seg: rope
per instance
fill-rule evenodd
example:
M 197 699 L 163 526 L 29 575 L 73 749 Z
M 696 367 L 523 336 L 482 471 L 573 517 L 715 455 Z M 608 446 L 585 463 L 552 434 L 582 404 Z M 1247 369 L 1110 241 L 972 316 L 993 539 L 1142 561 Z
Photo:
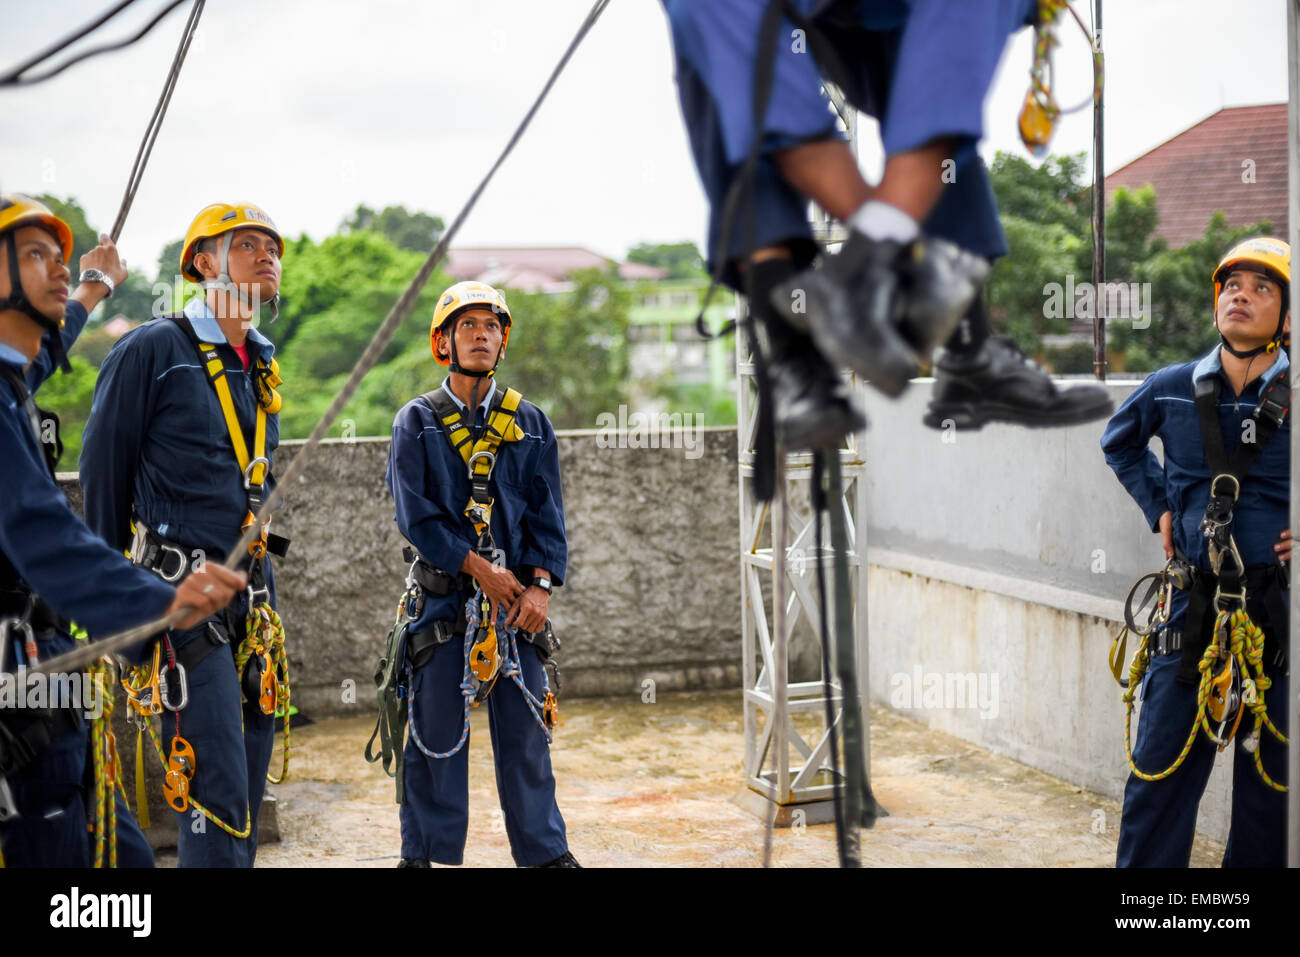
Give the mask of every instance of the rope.
M 484 190 L 524 133 L 574 52 L 611 0 L 596 0 L 541 91 L 495 162 L 429 255 L 411 283 L 393 307 L 356 363 L 344 385 L 278 482 L 275 492 L 268 496 L 254 524 L 249 527 L 223 563 L 232 570 L 242 558 L 257 529 L 268 521 L 271 513 L 283 500 L 278 488 L 289 486 L 302 473 L 316 448 L 354 393 L 364 377 L 378 360 L 404 320 L 414 307 L 420 293 Z M 188 607 L 178 609 L 166 617 L 151 621 L 97 641 L 94 650 L 74 650 L 40 663 L 36 670 L 46 672 L 70 669 L 101 655 L 111 653 L 143 641 L 174 625 L 194 610 Z
M 195 0 L 161 93 L 136 156 L 122 203 L 109 235 L 115 244 L 119 238 L 140 183 L 178 79 L 179 74 L 204 7 L 206 0 Z
M 825 701 L 825 719 L 828 727 L 832 776 L 838 780 L 842 779 L 837 727 L 832 696 L 832 681 L 833 657 L 829 630 L 828 605 L 825 570 L 823 561 L 824 551 L 822 518 L 828 513 L 827 492 L 824 486 L 826 455 L 840 455 L 838 450 L 829 451 L 821 450 L 814 454 L 813 463 L 812 503 L 814 511 L 819 623 L 819 633 L 823 662 L 823 694 Z M 833 804 L 836 827 L 837 854 L 842 868 L 849 866 L 849 848 L 846 840 L 844 802 L 841 788 L 835 787 L 833 791 Z
M 454 747 L 447 751 L 439 753 L 433 751 L 425 745 L 419 734 L 415 710 L 415 697 L 412 691 L 412 669 L 408 659 L 405 670 L 406 680 L 405 689 L 409 700 L 408 707 L 410 732 L 412 740 L 420 751 L 427 757 L 440 760 L 452 757 L 462 749 L 467 742 L 470 728 L 470 713 L 476 690 L 474 683 L 470 675 L 470 651 L 477 622 L 472 627 L 467 628 L 464 645 L 464 666 L 460 688 L 464 701 L 464 716 L 463 727 L 460 737 Z M 471 599 L 471 606 L 475 602 Z
M 201 812 L 204 817 L 229 835 L 238 839 L 245 839 L 249 837 L 252 825 L 251 812 L 246 801 L 246 824 L 242 830 L 236 830 L 227 824 L 201 804 L 191 793 L 188 797 L 188 803 Z M 146 721 L 146 726 L 156 754 L 165 774 L 168 766 L 158 733 L 154 728 L 152 721 Z M 241 716 L 241 735 L 243 729 Z
M 405 669 L 411 737 L 417 748 L 427 757 L 440 760 L 452 757 L 464 747 L 468 739 L 470 727 L 470 715 L 477 689 L 470 675 L 470 653 L 474 637 L 480 625 L 478 602 L 481 591 L 467 601 L 467 625 L 464 646 L 464 664 L 460 689 L 464 702 L 464 716 L 462 732 L 456 744 L 446 752 L 435 752 L 425 745 L 419 733 L 415 709 L 415 696 L 411 691 L 412 669 L 408 661 Z M 510 677 L 523 694 L 526 705 L 542 731 L 548 746 L 553 740 L 553 735 L 544 718 L 549 683 L 543 667 L 544 696 L 539 698 L 531 693 L 524 682 L 517 641 L 517 628 L 505 626 L 505 609 L 498 607 L 498 634 L 506 635 L 505 652 L 499 673 Z
M 236 674 L 242 679 L 246 665 L 253 655 L 267 658 L 273 687 L 273 703 L 270 710 L 271 715 L 281 714 L 283 718 L 283 741 L 281 770 L 278 778 L 267 771 L 267 782 L 279 785 L 287 776 L 291 751 L 290 720 L 291 694 L 288 659 L 284 644 L 284 629 L 279 615 L 267 602 L 250 605 L 246 619 L 245 636 L 236 653 L 234 662 Z
M 185 0 L 173 0 L 135 34 L 124 40 L 90 49 L 41 74 L 25 78 L 20 75 L 90 33 L 136 0 L 125 0 L 91 23 L 58 42 L 52 47 L 40 53 L 0 78 L 0 86 L 23 86 L 36 84 L 52 78 L 77 63 L 101 54 L 114 51 L 133 44 L 145 36 L 173 9 Z
M 1061 115 L 1077 112 L 1095 103 L 1101 98 L 1104 85 L 1104 62 L 1101 50 L 1093 35 L 1074 9 L 1066 0 L 1039 0 L 1039 21 L 1041 25 L 1035 32 L 1035 48 L 1031 71 L 1031 86 L 1038 104 L 1050 120 L 1054 121 Z M 1091 95 L 1079 105 L 1068 108 L 1060 108 L 1050 87 L 1049 74 L 1054 79 L 1051 51 L 1060 44 L 1055 31 L 1056 22 L 1062 9 L 1068 11 L 1081 29 L 1092 50 L 1094 83 Z
M 1271 679 L 1264 673 L 1263 662 L 1264 634 L 1243 608 L 1232 612 L 1220 611 L 1216 619 L 1212 638 L 1197 666 L 1201 676 L 1197 694 L 1197 712 L 1186 742 L 1172 764 L 1162 771 L 1153 773 L 1140 770 L 1134 760 L 1131 741 L 1131 723 L 1135 698 L 1149 663 L 1148 636 L 1143 635 L 1131 666 L 1129 684 L 1123 696 L 1126 705 L 1125 732 L 1126 759 L 1131 772 L 1141 780 L 1152 782 L 1162 780 L 1173 774 L 1186 759 L 1201 729 L 1222 750 L 1234 736 L 1238 724 L 1223 738 L 1218 737 L 1210 726 L 1207 712 L 1215 665 L 1221 661 L 1237 664 L 1241 675 L 1246 676 L 1254 669 L 1255 678 L 1244 677 L 1246 690 L 1239 708 L 1248 707 L 1255 717 L 1255 725 L 1243 747 L 1252 754 L 1256 769 L 1264 783 L 1274 790 L 1286 792 L 1287 788 L 1274 782 L 1264 770 L 1259 745 L 1261 729 L 1265 727 L 1283 744 L 1289 740 L 1279 732 L 1267 714 L 1264 694 L 1271 686 Z M 1225 650 L 1219 642 L 1224 633 L 1228 635 L 1228 646 Z M 1239 709 L 1237 719 L 1239 724 L 1241 714 Z
M 92 772 L 94 784 L 94 812 L 92 828 L 94 847 L 93 868 L 104 868 L 105 846 L 108 851 L 108 867 L 117 868 L 117 826 L 115 794 L 121 785 L 119 759 L 111 723 L 113 708 L 112 686 L 115 682 L 112 664 L 106 659 L 102 659 L 89 669 L 87 677 L 92 681 L 102 707 L 101 715 L 91 723 L 90 734 L 92 749 Z

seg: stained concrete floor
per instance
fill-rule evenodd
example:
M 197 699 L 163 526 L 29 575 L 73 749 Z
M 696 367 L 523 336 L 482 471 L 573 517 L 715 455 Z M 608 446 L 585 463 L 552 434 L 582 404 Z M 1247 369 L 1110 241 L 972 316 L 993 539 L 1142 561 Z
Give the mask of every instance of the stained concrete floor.
M 652 704 L 601 699 L 567 701 L 552 751 L 558 798 L 574 854 L 587 867 L 756 867 L 762 864 L 765 823 L 738 805 L 743 777 L 742 711 L 739 692 L 662 695 Z M 873 791 L 889 814 L 862 836 L 862 858 L 866 866 L 941 867 L 1109 867 L 1114 863 L 1119 804 L 878 707 L 871 712 Z M 394 867 L 399 859 L 400 835 L 392 781 L 361 758 L 373 718 L 326 719 L 294 731 L 290 780 L 276 787 L 282 840 L 259 849 L 258 867 Z M 470 761 L 470 823 L 465 866 L 513 866 L 496 795 L 486 714 L 476 711 L 472 718 Z M 833 824 L 774 831 L 772 864 L 784 867 L 825 867 L 837 864 Z M 1223 847 L 1198 836 L 1191 865 L 1217 867 Z M 159 855 L 159 865 L 175 864 L 173 853 Z

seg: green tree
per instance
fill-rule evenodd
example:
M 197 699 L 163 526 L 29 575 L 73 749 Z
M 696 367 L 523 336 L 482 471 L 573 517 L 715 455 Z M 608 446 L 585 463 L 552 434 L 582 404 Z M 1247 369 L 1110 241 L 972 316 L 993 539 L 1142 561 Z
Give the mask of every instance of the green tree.
M 669 244 L 640 244 L 627 251 L 627 261 L 663 268 L 669 271 L 669 278 L 677 279 L 682 278 L 707 277 L 704 266 L 704 260 L 696 244 L 692 242 L 680 242 Z
M 404 206 L 388 206 L 378 213 L 364 205 L 358 205 L 352 216 L 343 222 L 342 227 L 347 232 L 369 231 L 383 235 L 400 249 L 427 252 L 435 245 L 445 229 L 444 221 L 439 217 L 422 212 L 409 212 Z
M 88 224 L 85 212 L 75 198 L 63 200 L 48 194 L 43 194 L 34 198 L 49 207 L 54 214 L 65 221 L 72 230 L 74 244 L 73 253 L 69 263 L 69 269 L 73 271 L 75 281 L 80 257 L 99 244 L 99 232 Z
M 1218 339 L 1214 324 L 1213 273 L 1224 253 L 1237 242 L 1249 236 L 1272 233 L 1271 223 L 1265 221 L 1241 228 L 1230 228 L 1223 212 L 1215 212 L 1202 237 L 1177 250 L 1160 248 L 1135 269 L 1136 281 L 1150 284 L 1150 325 L 1144 328 L 1131 328 L 1121 324 L 1112 326 L 1114 347 L 1125 353 L 1125 371 L 1148 372 L 1169 364 L 1187 361 L 1205 353 Z
M 60 437 L 64 445 L 64 453 L 57 467 L 64 472 L 77 470 L 82 443 L 82 434 L 91 406 L 98 370 L 81 356 L 70 357 L 71 373 L 56 372 L 39 389 L 37 398 L 42 408 L 57 415 L 60 420 Z

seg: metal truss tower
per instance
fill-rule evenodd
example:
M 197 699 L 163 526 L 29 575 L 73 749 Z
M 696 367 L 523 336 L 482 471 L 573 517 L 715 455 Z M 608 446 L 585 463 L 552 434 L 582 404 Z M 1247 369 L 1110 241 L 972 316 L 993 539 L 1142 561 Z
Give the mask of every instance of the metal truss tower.
M 793 639 L 820 634 L 817 577 L 819 567 L 826 574 L 828 615 L 835 606 L 831 568 L 830 529 L 822 528 L 823 551 L 818 553 L 810 497 L 813 456 L 809 453 L 789 454 L 778 465 L 776 500 L 760 504 L 754 498 L 754 445 L 757 423 L 757 390 L 746 336 L 737 333 L 739 482 L 744 708 L 745 782 L 752 795 L 751 810 L 772 815 L 777 826 L 833 821 L 833 793 L 837 784 L 832 771 L 825 685 L 820 675 L 790 681 L 791 647 Z M 870 768 L 868 706 L 866 465 L 861 434 L 849 438 L 839 453 L 843 478 L 842 497 L 828 506 L 842 509 L 852 548 L 848 559 L 852 584 L 859 701 L 847 703 L 863 713 L 863 767 Z M 825 245 L 844 241 L 845 228 L 814 206 L 814 236 Z M 827 90 L 856 155 L 857 116 L 837 90 Z M 832 671 L 830 691 L 835 725 L 840 725 L 845 703 Z M 864 385 L 853 376 L 849 380 L 861 406 Z M 817 646 L 816 658 L 823 673 L 828 667 Z M 746 307 L 738 297 L 737 314 Z

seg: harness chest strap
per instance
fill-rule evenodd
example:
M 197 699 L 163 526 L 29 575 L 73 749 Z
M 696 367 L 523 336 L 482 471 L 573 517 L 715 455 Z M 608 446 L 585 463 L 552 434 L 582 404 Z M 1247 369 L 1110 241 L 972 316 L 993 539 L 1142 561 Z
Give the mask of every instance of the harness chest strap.
M 503 386 L 488 413 L 482 432 L 476 440 L 456 402 L 441 387 L 422 396 L 442 424 L 449 443 L 467 466 L 472 495 L 465 511 L 480 538 L 490 526 L 492 498 L 488 493 L 489 483 L 501 443 L 520 441 L 525 435 L 515 421 L 522 396 L 517 390 Z
M 274 357 L 269 364 L 260 356 L 257 361 L 257 385 L 258 399 L 255 421 L 252 456 L 250 455 L 243 427 L 239 420 L 225 372 L 225 367 L 215 345 L 198 339 L 188 321 L 182 314 L 171 317 L 196 347 L 220 404 L 234 455 L 242 474 L 248 502 L 248 511 L 241 529 L 247 529 L 255 520 L 261 505 L 269 461 L 266 455 L 267 415 L 279 411 L 283 401 L 274 387 L 282 383 Z M 260 536 L 249 545 L 250 554 L 257 558 L 265 556 L 269 521 L 260 526 Z

